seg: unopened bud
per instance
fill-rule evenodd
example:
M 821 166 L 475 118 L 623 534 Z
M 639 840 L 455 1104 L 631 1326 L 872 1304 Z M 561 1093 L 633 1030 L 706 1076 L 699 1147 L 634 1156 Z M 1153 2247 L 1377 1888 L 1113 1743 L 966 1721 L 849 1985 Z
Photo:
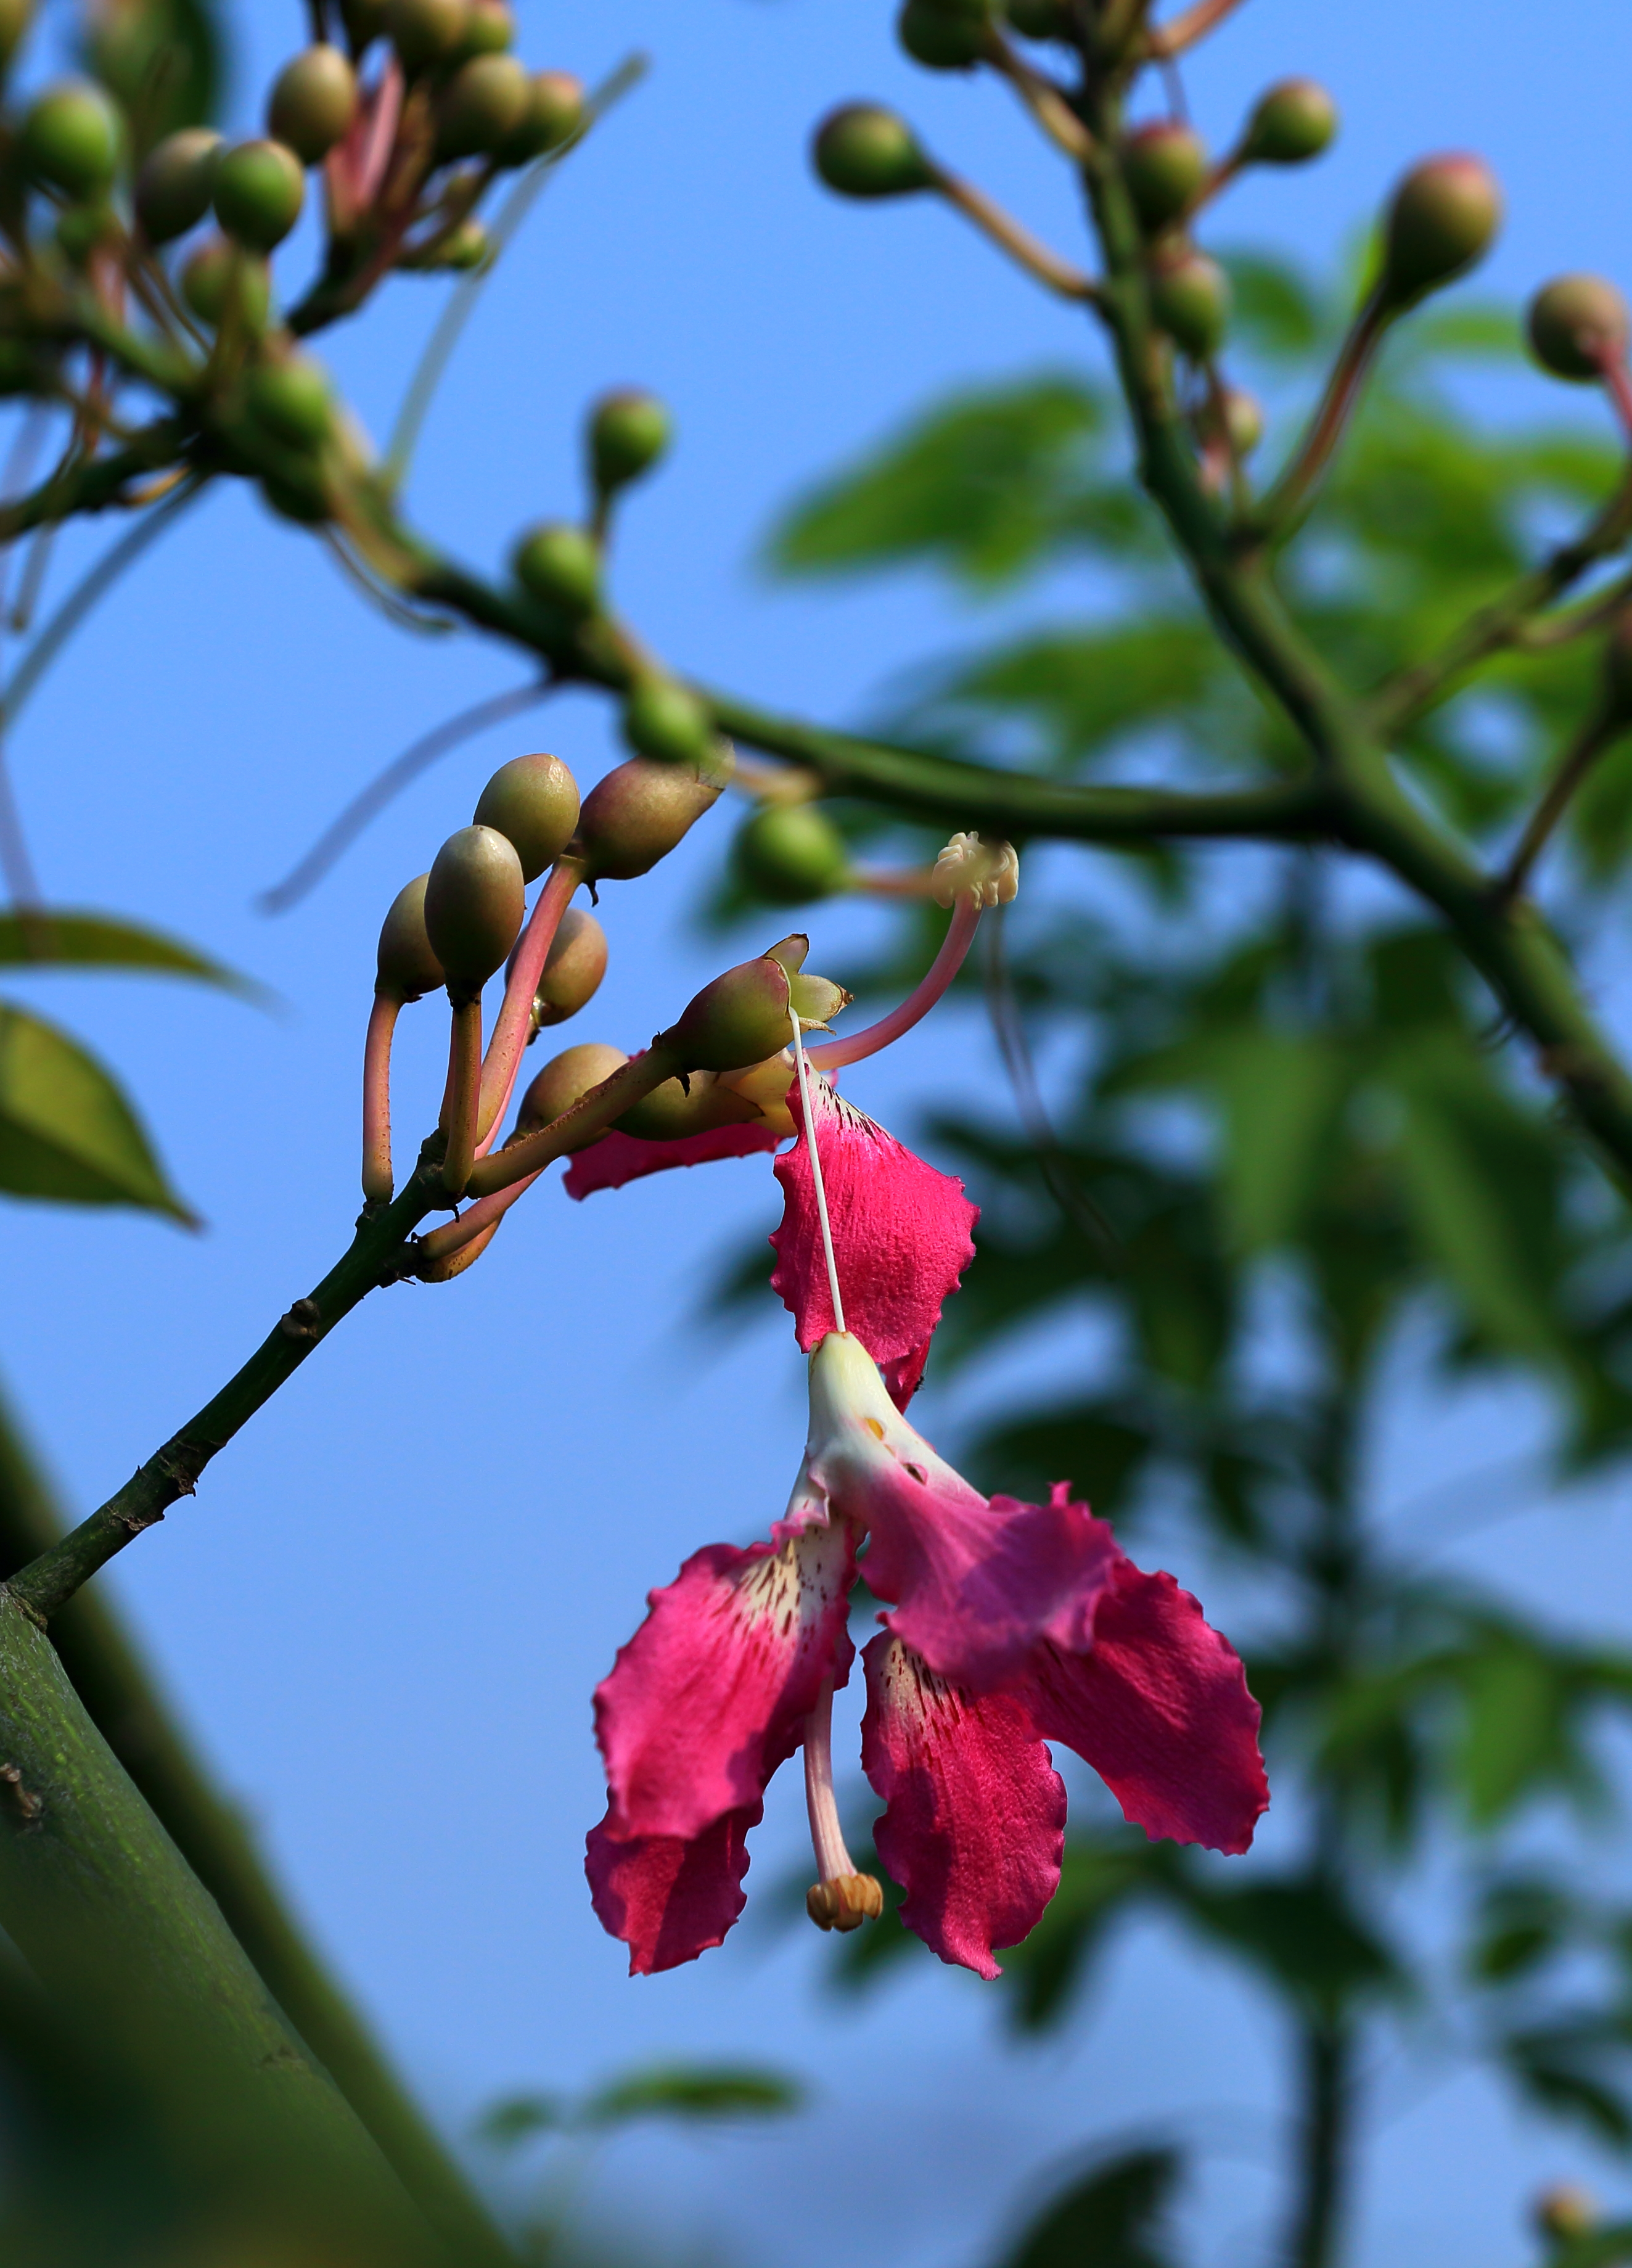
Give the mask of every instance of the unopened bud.
M 305 180 L 301 163 L 292 150 L 277 141 L 264 139 L 242 144 L 223 154 L 217 168 L 213 201 L 217 217 L 226 234 L 257 251 L 269 252 L 288 235 L 298 219 L 305 201 Z
M 459 830 L 442 845 L 430 873 L 425 893 L 425 923 L 431 946 L 445 972 L 450 994 L 466 998 L 474 995 L 504 961 L 518 933 L 525 909 L 525 887 L 519 858 L 508 838 L 491 827 L 473 825 Z
M 1127 186 L 1141 223 L 1147 231 L 1157 231 L 1179 217 L 1200 191 L 1208 174 L 1208 153 L 1202 139 L 1188 126 L 1172 119 L 1146 125 L 1129 136 L 1123 151 L 1122 166 Z
M 467 217 L 453 229 L 437 248 L 434 264 L 442 269 L 461 272 L 470 272 L 482 268 L 489 258 L 491 240 L 484 225 L 474 217 Z
M 269 99 L 267 115 L 269 134 L 293 151 L 307 166 L 318 163 L 344 137 L 354 119 L 357 97 L 356 73 L 347 57 L 335 46 L 320 41 L 291 59 L 278 76 Z
M 634 879 L 644 874 L 679 843 L 692 825 L 714 804 L 729 777 L 729 766 L 722 763 L 704 770 L 636 757 L 612 770 L 584 799 L 577 836 L 591 880 Z
M 505 0 L 468 0 L 460 52 L 467 55 L 507 53 L 514 45 L 516 31 L 514 11 Z
M 1217 262 L 1196 250 L 1187 249 L 1157 264 L 1150 275 L 1150 299 L 1154 318 L 1184 354 L 1197 362 L 1207 360 L 1223 342 L 1231 309 L 1228 279 Z
M 496 153 L 499 163 L 511 166 L 521 166 L 562 146 L 579 131 L 584 122 L 585 96 L 581 80 L 570 73 L 545 70 L 531 75 L 526 107 Z
M 412 77 L 452 55 L 463 36 L 466 17 L 465 0 L 387 0 L 385 16 L 386 27 L 405 71 Z
M 684 687 L 668 679 L 642 680 L 632 688 L 624 703 L 621 719 L 623 737 L 635 753 L 661 762 L 704 766 L 710 761 L 717 741 L 708 713 L 701 702 Z
M 1260 444 L 1264 432 L 1264 415 L 1262 406 L 1253 394 L 1234 387 L 1222 386 L 1205 401 L 1197 415 L 1197 428 L 1203 440 L 1211 443 L 1223 438 L 1234 458 L 1244 460 Z
M 1587 2236 L 1601 2225 L 1602 2213 L 1596 2198 L 1586 2189 L 1574 2183 L 1558 2183 L 1542 2191 L 1533 2209 L 1534 2225 L 1539 2234 L 1548 2238 L 1568 2242 Z
M 332 430 L 334 412 L 333 389 L 327 372 L 313 357 L 291 354 L 257 364 L 246 381 L 246 396 L 253 412 L 274 434 L 295 446 L 313 450 L 320 446 Z
M 1012 902 L 1018 894 L 1019 869 L 1018 855 L 1012 846 L 1001 839 L 984 843 L 976 833 L 962 832 L 954 835 L 939 853 L 930 882 L 930 895 L 937 903 L 948 909 L 962 898 L 988 909 Z
M 443 91 L 437 109 L 436 149 L 440 159 L 455 159 L 496 153 L 524 119 L 530 101 L 530 81 L 524 65 L 514 55 L 501 53 L 479 55 L 461 65 Z
M 822 1930 L 847 1933 L 860 1926 L 864 1920 L 879 1918 L 883 1911 L 883 1890 L 877 1878 L 862 1873 L 832 1878 L 812 1886 L 806 1893 L 806 1909 L 810 1918 Z
M 222 136 L 210 129 L 189 128 L 171 135 L 156 145 L 143 164 L 136 181 L 134 195 L 136 216 L 151 243 L 167 243 L 194 227 L 208 212 L 214 192 L 216 169 L 223 146 Z
M 1503 204 L 1499 186 L 1485 161 L 1471 154 L 1452 153 L 1422 161 L 1406 174 L 1394 193 L 1385 219 L 1382 294 L 1390 305 L 1403 306 L 1457 276 L 1475 263 L 1487 250 L 1499 226 Z
M 586 431 L 592 484 L 601 495 L 609 494 L 643 475 L 657 463 L 670 445 L 671 422 L 666 406 L 652 394 L 638 388 L 620 388 L 604 394 L 592 409 Z
M 743 824 L 734 841 L 731 856 L 739 880 L 752 894 L 774 904 L 799 904 L 831 895 L 843 886 L 849 863 L 847 845 L 830 819 L 814 805 L 803 803 L 763 807 Z
M 376 990 L 405 1003 L 440 989 L 446 980 L 444 970 L 430 945 L 423 911 L 429 875 L 421 875 L 403 887 L 392 903 L 379 933 Z
M 578 823 L 580 799 L 575 777 L 565 763 L 551 754 L 540 752 L 516 757 L 499 768 L 484 786 L 474 814 L 474 825 L 496 830 L 511 843 L 519 859 L 524 881 L 532 882 L 562 853 Z
M 678 1077 L 663 1083 L 614 1122 L 618 1130 L 640 1139 L 656 1141 L 676 1140 L 727 1125 L 754 1123 L 761 1116 L 755 1108 L 708 1071 L 695 1071 L 683 1081 Z
M 599 548 L 585 530 L 567 523 L 543 523 L 523 534 L 511 556 L 513 571 L 525 589 L 533 597 L 574 619 L 594 612 L 599 604 L 601 565 Z
M 218 327 L 224 319 L 230 301 L 236 306 L 239 320 L 253 334 L 260 334 L 266 327 L 270 307 L 270 277 L 266 261 L 243 250 L 224 238 L 214 237 L 197 247 L 186 260 L 180 279 L 182 295 L 189 307 L 211 327 Z
M 816 131 L 812 153 L 816 171 L 825 184 L 841 195 L 864 199 L 892 197 L 928 189 L 934 175 L 910 128 L 898 114 L 875 104 L 849 104 L 831 113 Z
M 604 930 L 592 913 L 574 907 L 563 912 L 541 973 L 533 1011 L 533 1033 L 555 1026 L 579 1012 L 599 989 L 607 964 L 607 944 Z
M 559 1053 L 539 1071 L 524 1094 L 518 1115 L 518 1131 L 526 1132 L 553 1123 L 586 1094 L 623 1067 L 629 1058 L 621 1051 L 606 1043 L 581 1043 Z M 578 1147 L 598 1138 L 604 1129 L 596 1129 Z
M 1529 343 L 1538 362 L 1552 374 L 1576 381 L 1600 378 L 1606 364 L 1624 362 L 1632 332 L 1632 313 L 1621 291 L 1606 279 L 1589 274 L 1570 274 L 1555 278 L 1540 289 L 1529 305 L 1526 325 Z
M 664 1041 L 676 1049 L 684 1068 L 725 1072 L 758 1064 L 773 1056 L 791 1033 L 791 1018 L 798 1013 L 801 1027 L 823 1027 L 851 996 L 827 980 L 805 975 L 801 968 L 809 940 L 799 935 L 723 974 L 695 996 Z
M 18 136 L 18 146 L 27 173 L 79 202 L 104 197 L 113 184 L 121 145 L 121 122 L 112 101 L 100 87 L 84 79 L 59 82 L 38 95 L 25 115 Z
M 1298 77 L 1283 80 L 1268 89 L 1256 104 L 1242 138 L 1240 156 L 1246 162 L 1290 166 L 1305 162 L 1325 151 L 1334 137 L 1340 120 L 1337 107 L 1327 89 L 1312 78 Z
M 905 0 L 897 18 L 897 33 L 901 45 L 910 56 L 927 68 L 941 70 L 970 69 L 985 53 L 988 30 L 987 9 L 979 0 L 973 6 L 949 5 L 949 0 Z

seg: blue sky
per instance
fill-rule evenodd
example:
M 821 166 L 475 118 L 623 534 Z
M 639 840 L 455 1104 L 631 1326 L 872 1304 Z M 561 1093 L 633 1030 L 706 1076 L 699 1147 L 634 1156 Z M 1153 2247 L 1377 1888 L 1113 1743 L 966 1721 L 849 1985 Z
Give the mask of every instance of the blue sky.
M 1062 2040 L 1016 2048 L 989 1988 L 923 1963 L 859 2008 L 824 1993 L 820 1945 L 757 1911 L 724 1949 L 673 1977 L 632 1984 L 587 1908 L 580 1838 L 601 1807 L 587 1697 L 657 1582 L 701 1542 L 753 1534 L 781 1508 L 802 1442 L 801 1366 L 774 1301 L 748 1333 L 722 1339 L 696 1321 L 717 1256 L 777 1217 L 768 1170 L 749 1162 L 572 1205 L 539 1191 L 468 1277 L 372 1300 L 111 1577 L 225 1781 L 246 1802 L 303 1911 L 430 2100 L 455 2131 L 501 2089 L 579 2086 L 649 2057 L 702 2053 L 777 2062 L 809 2081 L 817 2107 L 789 2127 L 701 2141 L 636 2133 L 585 2175 L 589 2206 L 676 2252 L 802 2268 L 858 2243 L 913 2268 L 975 2268 L 1048 2164 L 1084 2136 L 1176 2125 L 1210 2154 L 1190 2198 L 1199 2268 L 1241 2259 L 1275 2193 L 1281 2045 L 1229 1977 L 1149 1930 L 1128 1940 Z M 237 491 L 212 496 L 101 609 L 17 731 L 11 753 L 33 854 L 50 896 L 137 914 L 195 938 L 276 989 L 276 1015 L 176 988 L 35 978 L 26 990 L 122 1069 L 209 1230 L 195 1239 L 144 1220 L 8 1208 L 12 1292 L 2 1359 L 71 1501 L 88 1509 L 197 1404 L 338 1251 L 356 1208 L 356 1084 L 379 917 L 507 755 L 547 745 L 590 782 L 617 756 L 605 706 L 576 695 L 460 752 L 403 799 L 307 904 L 274 924 L 250 909 L 355 786 L 440 716 L 522 679 L 516 659 L 473 638 L 414 639 L 365 610 L 310 543 Z M 899 100 L 936 148 L 1068 251 L 1079 245 L 1070 182 L 996 87 L 913 71 L 894 50 L 885 0 L 562 0 L 520 4 L 526 55 L 596 78 L 638 47 L 653 73 L 555 184 L 489 290 L 431 419 L 410 500 L 424 527 L 474 562 L 495 563 L 524 520 L 576 509 L 581 407 L 608 383 L 650 384 L 674 405 L 674 460 L 630 505 L 618 541 L 616 596 L 662 652 L 741 690 L 842 721 L 893 669 L 970 630 L 964 607 L 915 578 L 843 595 L 771 588 L 751 563 L 771 508 L 945 385 L 1048 364 L 1103 364 L 1095 339 L 928 202 L 867 210 L 828 199 L 807 173 L 808 129 L 834 101 L 864 93 Z M 1187 74 L 1196 120 L 1221 143 L 1261 85 L 1290 70 L 1322 76 L 1343 106 L 1343 138 L 1320 168 L 1244 185 L 1217 232 L 1325 259 L 1416 154 L 1470 145 L 1496 164 L 1511 209 L 1488 281 L 1514 298 L 1555 269 L 1599 265 L 1626 279 L 1623 12 L 1602 0 L 1554 11 L 1385 0 L 1360 11 L 1251 0 Z M 1522 2200 L 1581 2154 L 1513 2122 L 1501 2096 L 1430 2040 L 1375 2074 L 1359 2268 L 1522 2261 Z M 687 917 L 728 839 L 717 818 L 651 884 L 606 893 L 613 970 L 577 1035 L 637 1044 L 713 968 Z M 1542 1593 L 1561 1617 L 1624 1591 L 1632 1532 L 1614 1491 L 1467 1545 L 1464 1565 Z M 1413 1498 L 1534 1430 L 1523 1407 L 1422 1408 L 1404 1356 L 1394 1418 L 1378 1450 L 1379 1500 Z M 325 350 L 369 428 L 380 437 L 447 284 L 409 278 Z M 952 1082 L 1003 1097 L 983 1035 L 946 1018 L 850 1081 L 857 1100 L 902 1129 Z M 246 22 L 235 107 L 246 129 L 298 18 L 259 1 Z M 435 1109 L 441 1023 L 428 1007 L 407 1024 L 398 1110 L 410 1128 Z M 804 1862 L 793 1779 L 776 1788 L 749 1884 L 761 1891 Z M 820 914 L 813 963 L 840 976 L 871 933 L 864 915 Z M 921 1422 L 952 1447 L 969 1407 L 929 1389 Z M 62 544 L 58 594 L 104 532 Z M 1055 879 L 1092 895 L 1104 873 L 1084 856 Z M 283 257 L 291 292 L 312 248 L 304 236 Z M 1011 1390 L 1018 1357 L 981 1390 Z

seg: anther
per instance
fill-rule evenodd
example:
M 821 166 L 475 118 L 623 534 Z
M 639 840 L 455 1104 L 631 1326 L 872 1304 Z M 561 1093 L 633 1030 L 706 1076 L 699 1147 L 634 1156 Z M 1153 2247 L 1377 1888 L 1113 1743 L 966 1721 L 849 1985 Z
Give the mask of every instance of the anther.
M 813 1884 L 805 1894 L 808 1917 L 822 1930 L 848 1933 L 859 1927 L 864 1920 L 879 1918 L 884 1904 L 882 1887 L 877 1877 L 863 1873 L 850 1873 Z

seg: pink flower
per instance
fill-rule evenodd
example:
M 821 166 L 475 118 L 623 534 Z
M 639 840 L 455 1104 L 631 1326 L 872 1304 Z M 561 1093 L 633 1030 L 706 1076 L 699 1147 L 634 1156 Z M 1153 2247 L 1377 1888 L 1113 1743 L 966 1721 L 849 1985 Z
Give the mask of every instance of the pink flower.
M 849 1927 L 882 1904 L 878 1885 L 855 1870 L 839 1830 L 829 1750 L 831 1696 L 850 1673 L 847 1599 L 859 1568 L 890 1609 L 864 1656 L 868 1694 L 862 1767 L 886 1807 L 877 1829 L 879 1854 L 903 1891 L 902 1919 L 945 1959 L 995 1977 L 994 1947 L 1018 1941 L 1036 1924 L 1058 1882 L 1066 1800 L 1044 1742 L 1061 1740 L 1097 1768 L 1128 1816 L 1154 1836 L 1242 1852 L 1268 1798 L 1256 1740 L 1258 1716 L 1238 1657 L 1170 1576 L 1141 1572 L 1063 1485 L 1047 1506 L 981 1496 L 908 1425 L 858 1336 L 830 1330 L 810 1359 L 811 1423 L 805 1461 L 787 1513 L 766 1544 L 699 1551 L 665 1590 L 596 1694 L 597 1734 L 607 1771 L 608 1812 L 589 1837 L 587 1867 L 596 1911 L 641 1974 L 673 1966 L 720 1942 L 743 1907 L 747 1844 L 772 1773 L 801 1745 L 819 1878 L 809 1904 L 823 1926 Z

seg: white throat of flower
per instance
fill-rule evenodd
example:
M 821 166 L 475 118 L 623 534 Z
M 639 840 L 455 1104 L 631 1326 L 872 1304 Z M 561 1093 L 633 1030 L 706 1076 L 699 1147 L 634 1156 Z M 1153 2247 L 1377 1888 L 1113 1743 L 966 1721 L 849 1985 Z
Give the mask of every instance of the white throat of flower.
M 810 1161 L 835 1329 L 844 1334 L 847 1329 L 835 1261 L 826 1191 L 814 1126 L 810 1071 L 805 1051 L 798 1012 L 790 1009 L 793 1053 L 800 1096 L 805 1143 Z

